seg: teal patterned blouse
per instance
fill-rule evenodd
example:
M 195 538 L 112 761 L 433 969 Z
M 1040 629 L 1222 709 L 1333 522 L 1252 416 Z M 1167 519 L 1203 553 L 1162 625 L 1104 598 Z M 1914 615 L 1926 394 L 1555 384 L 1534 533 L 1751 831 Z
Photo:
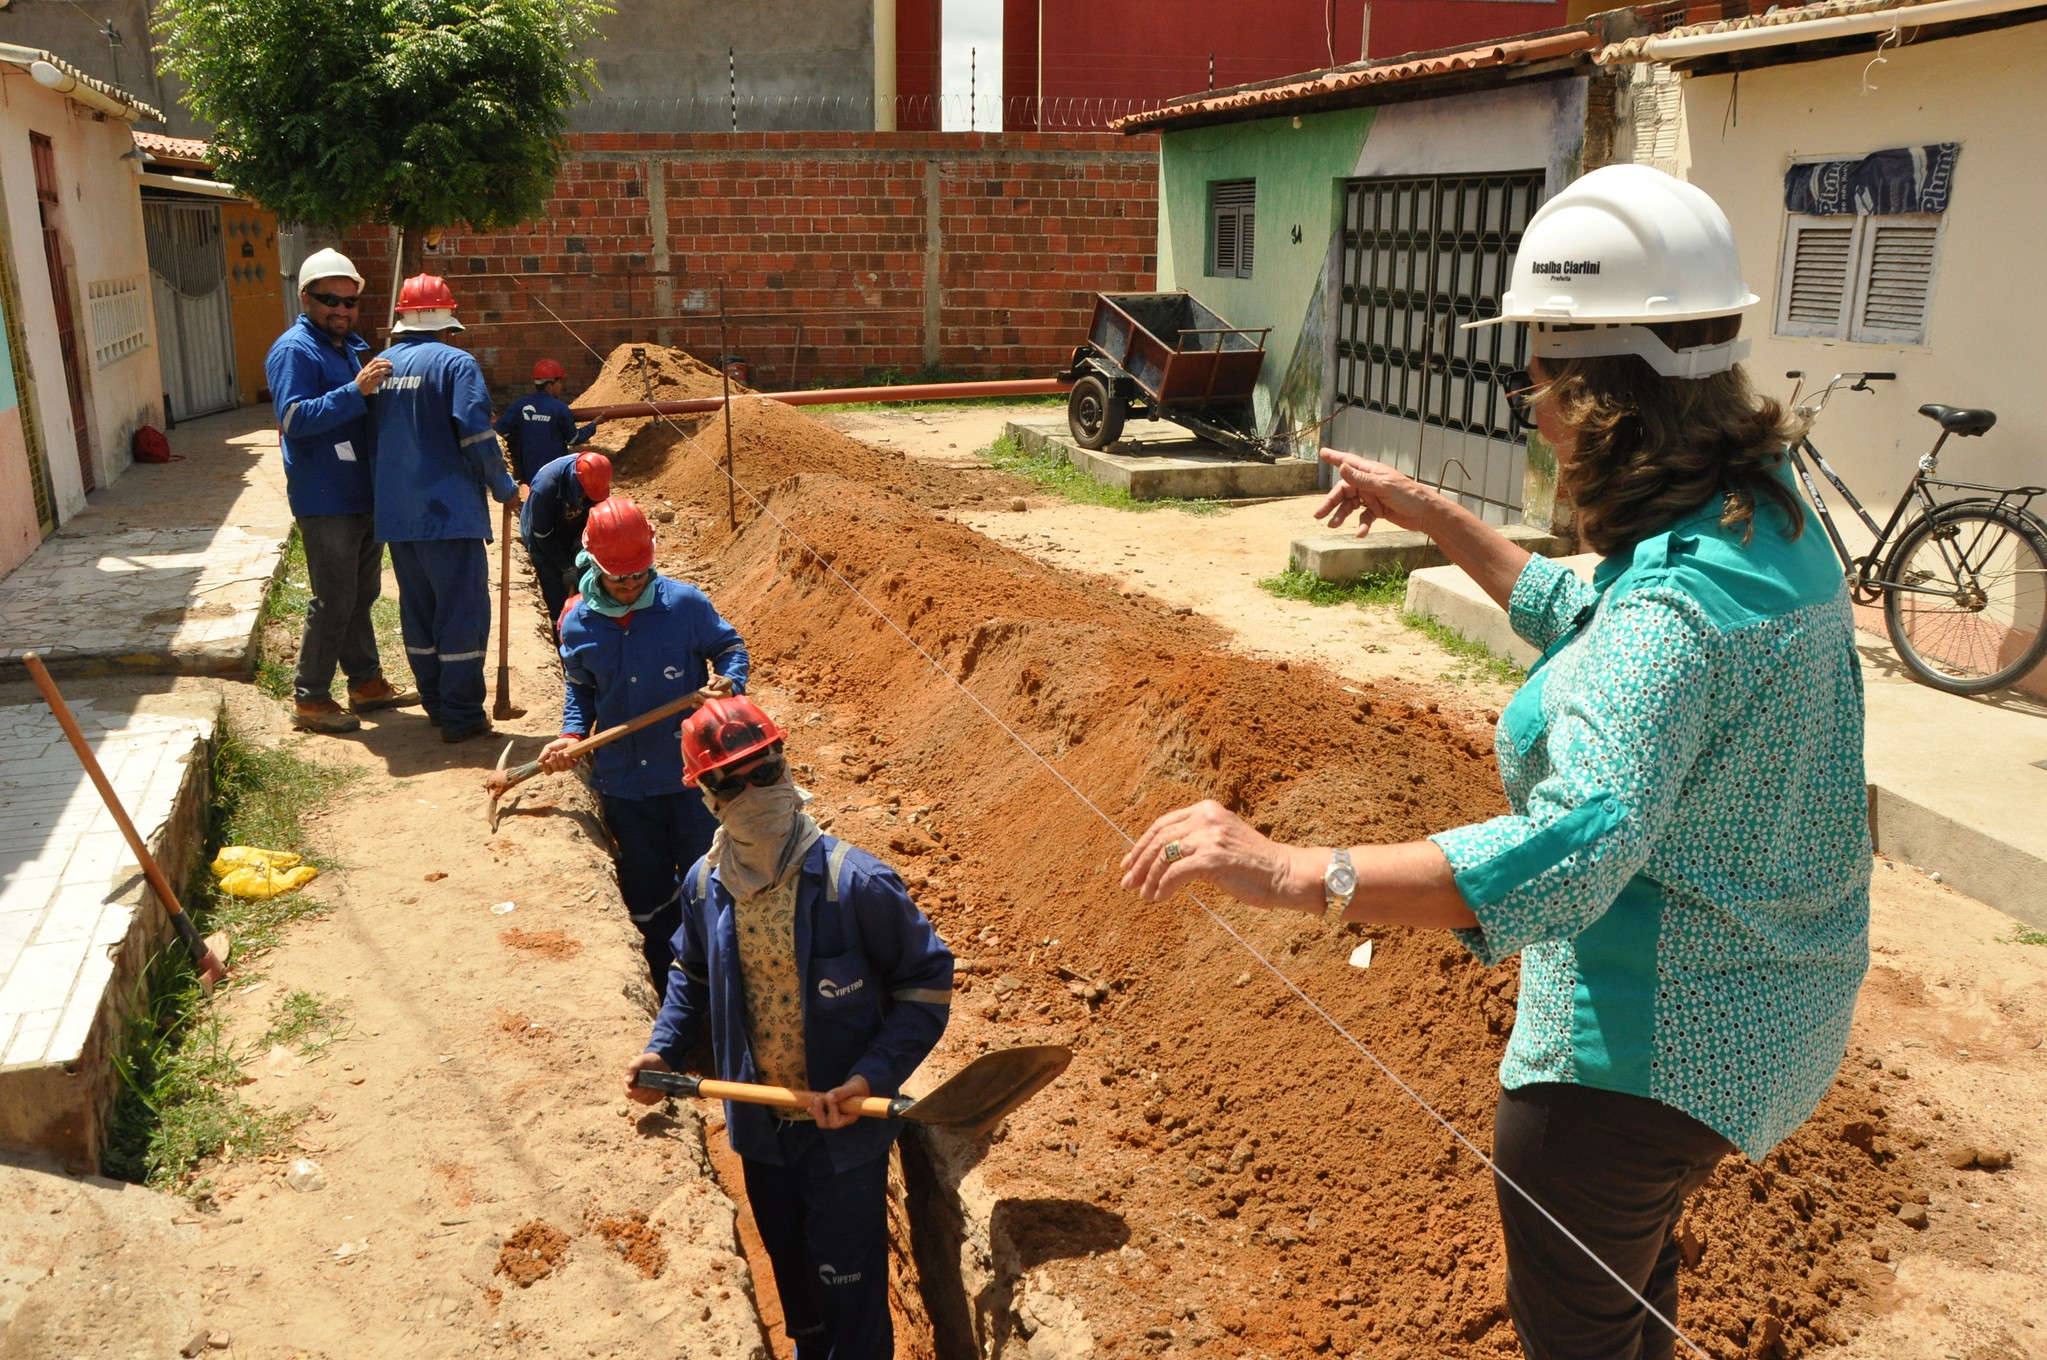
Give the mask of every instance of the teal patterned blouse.
M 1519 1011 L 1499 1075 L 1504 1088 L 1563 1081 L 1649 1097 L 1689 1113 L 1758 1160 L 1809 1116 L 1837 1073 L 1866 960 L 1870 857 L 1862 751 L 1864 700 L 1843 576 L 1810 512 L 1802 538 L 1787 540 L 1780 511 L 1760 509 L 1752 541 L 1718 526 L 1718 501 L 1601 563 L 1592 586 L 1546 558 L 1531 559 L 1511 592 L 1511 625 L 1544 655 L 1501 718 L 1495 745 L 1513 814 L 1435 835 L 1480 926 L 1456 933 L 1487 966 L 1521 953 Z

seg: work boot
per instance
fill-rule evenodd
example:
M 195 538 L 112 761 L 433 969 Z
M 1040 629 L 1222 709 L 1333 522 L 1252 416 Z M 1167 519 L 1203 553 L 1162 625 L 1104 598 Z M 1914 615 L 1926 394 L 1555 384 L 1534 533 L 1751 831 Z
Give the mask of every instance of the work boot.
M 377 710 L 419 703 L 420 695 L 416 689 L 398 690 L 381 674 L 360 686 L 350 686 L 348 690 L 349 708 L 357 714 Z
M 313 733 L 334 735 L 355 731 L 361 727 L 360 720 L 331 699 L 295 701 L 292 722 L 295 728 Z
M 460 729 L 443 728 L 442 739 L 446 744 L 454 744 L 466 741 L 479 736 L 491 735 L 495 730 L 490 720 L 487 718 L 479 723 Z

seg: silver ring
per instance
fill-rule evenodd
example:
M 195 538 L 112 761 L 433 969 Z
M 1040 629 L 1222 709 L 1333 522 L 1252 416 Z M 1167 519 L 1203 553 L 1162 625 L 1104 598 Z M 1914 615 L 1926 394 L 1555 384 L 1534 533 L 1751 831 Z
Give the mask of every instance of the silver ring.
M 1176 841 L 1166 843 L 1163 849 L 1164 858 L 1169 864 L 1185 856 L 1189 853 Z

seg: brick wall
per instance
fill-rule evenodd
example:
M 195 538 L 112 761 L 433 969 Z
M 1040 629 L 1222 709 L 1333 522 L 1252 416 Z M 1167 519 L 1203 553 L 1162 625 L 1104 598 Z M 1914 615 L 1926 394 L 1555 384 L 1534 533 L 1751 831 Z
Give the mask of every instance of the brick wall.
M 467 328 L 464 340 L 500 392 L 522 391 L 534 360 L 552 355 L 569 368 L 571 393 L 594 376 L 600 354 L 629 339 L 680 345 L 708 358 L 718 353 L 719 288 L 723 285 L 732 352 L 748 359 L 756 387 L 814 386 L 938 368 L 976 379 L 1048 373 L 1063 363 L 1081 334 L 1093 293 L 1154 287 L 1158 180 L 1155 141 L 1105 134 L 813 133 L 572 135 L 564 171 L 544 220 L 499 233 L 449 230 L 424 267 L 450 278 Z M 380 229 L 354 232 L 341 244 L 368 278 L 365 327 L 382 324 L 388 299 L 392 236 Z

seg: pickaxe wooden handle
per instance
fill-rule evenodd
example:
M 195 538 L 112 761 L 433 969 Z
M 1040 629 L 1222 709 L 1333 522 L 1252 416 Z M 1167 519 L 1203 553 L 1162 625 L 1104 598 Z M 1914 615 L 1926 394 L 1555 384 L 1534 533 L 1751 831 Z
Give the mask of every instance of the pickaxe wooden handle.
M 591 735 L 564 752 L 572 760 L 579 760 L 595 749 L 608 745 L 685 711 L 700 706 L 709 699 L 731 693 L 729 683 L 721 677 L 705 687 L 678 698 L 623 723 Z M 491 819 L 495 826 L 498 801 L 509 790 L 541 773 L 543 769 L 537 759 L 516 767 L 494 769 L 487 778 Z
M 654 1070 L 642 1070 L 635 1074 L 634 1085 L 680 1095 L 735 1101 L 794 1111 L 808 1111 L 813 1093 L 782 1087 L 727 1081 Z M 907 1096 L 892 1098 L 869 1096 L 848 1103 L 848 1107 L 863 1116 L 879 1118 L 899 1117 L 916 1103 L 916 1098 Z

